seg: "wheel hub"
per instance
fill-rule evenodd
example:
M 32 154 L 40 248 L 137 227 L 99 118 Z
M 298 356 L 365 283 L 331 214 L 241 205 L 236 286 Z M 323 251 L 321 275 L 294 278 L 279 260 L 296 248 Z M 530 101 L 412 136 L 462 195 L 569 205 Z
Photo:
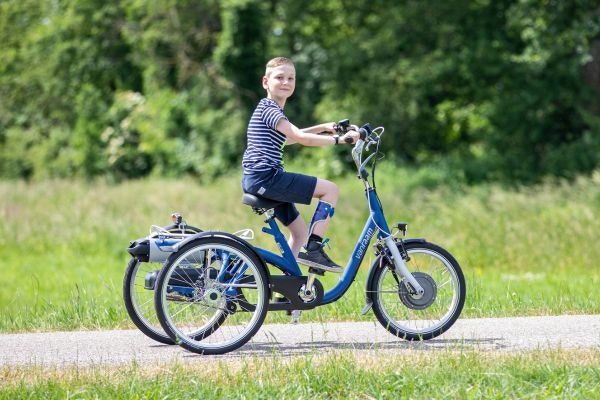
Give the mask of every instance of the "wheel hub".
M 431 305 L 435 301 L 437 294 L 437 285 L 431 276 L 422 272 L 413 272 L 412 275 L 425 291 L 422 295 L 411 294 L 403 283 L 399 285 L 399 297 L 403 304 L 410 309 L 421 310 L 425 309 Z
M 203 301 L 208 305 L 213 307 L 217 307 L 222 303 L 223 295 L 219 290 L 213 288 L 205 291 L 203 298 Z

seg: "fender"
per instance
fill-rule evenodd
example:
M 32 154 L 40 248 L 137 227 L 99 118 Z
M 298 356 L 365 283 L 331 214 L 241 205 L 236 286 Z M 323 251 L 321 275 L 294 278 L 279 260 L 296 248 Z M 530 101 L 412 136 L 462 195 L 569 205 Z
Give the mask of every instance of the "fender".
M 374 261 L 370 268 L 367 278 L 366 283 L 366 302 L 365 306 L 362 311 L 362 314 L 365 315 L 369 311 L 372 306 L 373 302 L 372 298 L 372 294 L 374 282 L 373 281 L 376 270 L 380 267 L 381 255 L 379 255 Z M 428 242 L 423 238 L 410 238 L 406 239 L 402 239 L 403 244 L 419 243 L 423 243 Z
M 173 253 L 177 252 L 181 248 L 188 243 L 201 238 L 212 237 L 217 237 L 226 238 L 234 241 L 243 246 L 256 256 L 256 258 L 261 264 L 266 271 L 267 279 L 267 284 L 269 289 L 269 293 L 271 296 L 271 275 L 269 270 L 265 262 L 252 245 L 245 240 L 239 237 L 232 234 L 226 232 L 214 231 L 204 231 L 191 236 L 190 236 L 179 242 L 173 246 L 172 245 Z
M 172 251 L 173 245 L 179 241 L 178 240 L 166 239 L 160 239 L 160 235 L 152 237 L 151 235 L 131 241 L 127 250 L 133 258 L 135 258 L 140 262 L 165 262 Z M 183 229 L 181 225 L 174 224 L 162 227 L 162 230 L 169 231 L 182 229 L 189 232 L 199 233 L 203 232 L 201 229 L 190 225 L 184 225 Z

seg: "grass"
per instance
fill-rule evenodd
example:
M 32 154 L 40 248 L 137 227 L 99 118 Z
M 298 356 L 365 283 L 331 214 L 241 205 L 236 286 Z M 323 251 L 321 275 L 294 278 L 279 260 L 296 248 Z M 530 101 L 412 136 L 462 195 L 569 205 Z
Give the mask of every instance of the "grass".
M 66 369 L 37 367 L 0 368 L 0 399 L 46 398 L 79 399 L 189 399 L 194 398 L 261 399 L 265 398 L 300 399 L 397 399 L 477 399 L 481 398 L 556 399 L 600 399 L 600 351 L 558 350 L 520 354 L 495 352 L 455 351 L 433 352 L 413 351 L 394 355 L 378 353 L 362 354 L 336 353 L 325 356 L 313 354 L 291 359 L 283 356 L 264 358 L 249 358 L 234 362 L 221 361 L 209 362 L 202 360 L 176 364 L 147 366 L 135 365 L 110 369 L 99 367 Z
M 205 185 L 189 180 L 150 179 L 111 185 L 103 182 L 53 181 L 34 183 L 0 181 L 0 270 L 4 278 L 0 290 L 0 332 L 121 328 L 132 327 L 121 301 L 122 276 L 129 257 L 125 250 L 130 240 L 147 235 L 150 224 L 168 225 L 171 211 L 181 211 L 188 222 L 206 229 L 235 230 L 251 226 L 257 234 L 256 245 L 274 248 L 267 237 L 259 232 L 263 221 L 240 203 L 241 192 L 238 175 Z M 423 237 L 449 250 L 461 264 L 467 280 L 467 298 L 463 317 L 484 317 L 581 313 L 600 313 L 598 296 L 600 247 L 600 173 L 572 182 L 549 182 L 533 187 L 506 189 L 496 185 L 458 187 L 448 184 L 425 188 L 414 185 L 406 171 L 394 171 L 384 163 L 378 175 L 378 189 L 389 221 L 408 221 L 410 237 Z M 342 194 L 329 232 L 332 258 L 342 261 L 350 253 L 361 230 L 366 213 L 362 188 L 354 177 L 338 179 Z M 360 316 L 364 300 L 364 277 L 373 258 L 372 252 L 366 257 L 357 279 L 345 297 L 336 303 L 303 313 L 303 321 L 356 320 L 373 320 L 372 314 Z M 271 313 L 268 322 L 286 319 L 283 313 Z M 301 211 L 308 220 L 313 207 L 301 207 Z M 331 278 L 324 281 L 325 288 L 332 287 Z

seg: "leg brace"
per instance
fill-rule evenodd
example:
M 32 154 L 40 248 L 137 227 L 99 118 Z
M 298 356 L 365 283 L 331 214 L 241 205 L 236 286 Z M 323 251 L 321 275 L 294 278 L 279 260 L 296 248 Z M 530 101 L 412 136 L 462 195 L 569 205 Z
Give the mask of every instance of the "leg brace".
M 308 237 L 313 233 L 313 230 L 316 225 L 317 224 L 324 221 L 329 217 L 332 217 L 334 214 L 334 207 L 330 204 L 320 199 L 311 221 L 309 228 Z

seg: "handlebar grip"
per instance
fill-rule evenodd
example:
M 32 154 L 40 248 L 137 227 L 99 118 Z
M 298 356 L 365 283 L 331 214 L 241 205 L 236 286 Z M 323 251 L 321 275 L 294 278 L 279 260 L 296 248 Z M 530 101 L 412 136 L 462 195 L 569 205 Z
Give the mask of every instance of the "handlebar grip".
M 352 137 L 346 136 L 344 139 L 345 143 L 353 143 L 353 141 Z
M 372 131 L 371 127 L 369 123 L 364 124 L 359 130 L 360 138 L 361 140 L 365 140 L 367 137 L 371 135 Z
M 365 140 L 368 135 L 367 131 L 363 128 L 361 127 L 359 130 L 360 139 L 363 140 Z

